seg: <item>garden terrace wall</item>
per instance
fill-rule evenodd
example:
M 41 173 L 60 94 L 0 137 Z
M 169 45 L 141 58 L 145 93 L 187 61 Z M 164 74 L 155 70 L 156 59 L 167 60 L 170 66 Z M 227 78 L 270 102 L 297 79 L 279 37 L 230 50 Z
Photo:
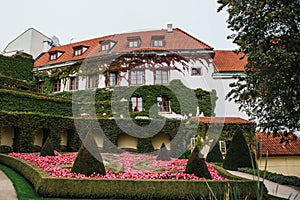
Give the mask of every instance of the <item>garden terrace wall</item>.
M 223 199 L 225 195 L 231 195 L 230 199 L 236 196 L 231 196 L 236 194 L 238 199 L 244 199 L 248 196 L 248 199 L 256 199 L 257 181 L 243 180 L 213 181 L 195 181 L 173 180 L 138 180 L 116 179 L 84 179 L 52 178 L 39 168 L 22 160 L 2 154 L 0 154 L 0 163 L 7 165 L 22 175 L 33 184 L 36 192 L 43 197 L 79 198 L 113 198 L 146 199 L 183 199 L 192 198 L 196 199 L 203 198 L 208 198 L 212 196 L 210 189 L 212 190 L 216 198 Z

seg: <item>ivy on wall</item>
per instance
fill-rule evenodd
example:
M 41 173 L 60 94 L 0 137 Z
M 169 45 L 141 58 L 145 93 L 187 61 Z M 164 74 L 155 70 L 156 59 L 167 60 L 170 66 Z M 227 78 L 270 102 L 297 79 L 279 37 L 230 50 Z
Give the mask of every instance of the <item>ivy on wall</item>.
M 34 61 L 32 57 L 26 54 L 22 53 L 20 54 L 16 54 L 12 56 L 8 57 L 6 56 L 0 55 L 0 74 L 4 76 L 9 77 L 14 79 L 23 80 L 30 82 L 33 80 L 33 73 L 32 73 Z

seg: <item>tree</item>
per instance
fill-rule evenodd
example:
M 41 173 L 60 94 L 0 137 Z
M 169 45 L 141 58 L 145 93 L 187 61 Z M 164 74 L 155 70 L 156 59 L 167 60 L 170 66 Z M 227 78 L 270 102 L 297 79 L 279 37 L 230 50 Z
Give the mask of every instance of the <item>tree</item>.
M 240 129 L 237 129 L 233 137 L 227 153 L 223 163 L 223 167 L 226 169 L 232 170 L 236 170 L 239 168 L 245 168 L 243 167 L 252 168 L 257 168 L 254 154 L 250 154 L 250 151 L 246 141 L 242 132 Z
M 191 174 L 193 174 L 198 177 L 201 178 L 203 177 L 207 179 L 212 179 L 211 175 L 205 162 L 205 158 L 202 156 L 201 155 L 199 150 L 197 146 L 196 146 L 190 156 L 187 163 L 186 168 L 184 173 Z
M 54 149 L 51 137 L 49 136 L 48 136 L 44 144 L 41 149 L 40 156 L 55 156 Z
M 169 150 L 166 149 L 164 142 L 163 142 L 159 151 L 159 153 L 156 160 L 168 161 L 171 160 L 170 154 Z
M 207 162 L 214 162 L 223 163 L 223 158 L 222 154 L 220 150 L 219 141 L 216 142 L 216 143 L 210 151 L 207 156 L 206 159 Z
M 101 154 L 100 154 L 96 143 L 93 136 L 89 134 L 87 134 L 75 160 L 73 166 L 70 172 L 84 174 L 88 177 L 94 173 L 98 173 L 103 175 L 107 174 L 106 173 Z
M 239 109 L 244 111 L 256 121 L 262 130 L 274 134 L 274 136 L 281 134 L 283 141 L 287 141 L 296 137 L 289 137 L 291 133 L 300 129 L 300 125 L 299 121 L 300 117 L 300 71 L 299 66 L 300 60 L 300 37 L 299 32 L 300 4 L 298 0 L 264 0 L 260 1 L 252 0 L 246 1 L 224 0 L 217 0 L 221 4 L 218 11 L 226 9 L 229 14 L 228 23 L 230 29 L 235 33 L 227 37 L 239 46 L 238 52 L 242 52 L 246 55 L 243 59 L 248 59 L 248 63 L 245 67 L 245 77 L 239 77 L 236 83 L 230 84 L 233 88 L 227 96 L 229 100 L 233 100 L 240 105 Z M 285 132 L 278 131 L 285 127 Z

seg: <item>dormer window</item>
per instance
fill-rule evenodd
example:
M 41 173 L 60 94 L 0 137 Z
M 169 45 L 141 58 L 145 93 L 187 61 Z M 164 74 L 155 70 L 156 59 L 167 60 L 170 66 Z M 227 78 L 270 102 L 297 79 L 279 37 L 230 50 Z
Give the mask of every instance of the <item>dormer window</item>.
M 49 52 L 49 60 L 51 61 L 56 60 L 64 53 L 60 51 L 52 51 L 54 52 Z
M 136 36 L 132 37 L 127 37 L 128 44 L 127 47 L 130 48 L 136 48 L 140 47 L 141 43 L 141 40 L 139 36 Z
M 166 42 L 165 41 L 165 36 L 163 35 L 159 36 L 152 36 L 151 41 L 151 46 L 154 47 L 164 47 Z
M 101 41 L 100 43 L 101 47 L 101 51 L 107 51 L 113 48 L 116 43 L 116 42 L 111 40 L 107 40 L 105 41 Z
M 89 48 L 86 46 L 75 46 L 74 48 L 73 46 L 74 52 L 74 56 L 80 56 L 85 52 L 87 52 L 85 51 Z

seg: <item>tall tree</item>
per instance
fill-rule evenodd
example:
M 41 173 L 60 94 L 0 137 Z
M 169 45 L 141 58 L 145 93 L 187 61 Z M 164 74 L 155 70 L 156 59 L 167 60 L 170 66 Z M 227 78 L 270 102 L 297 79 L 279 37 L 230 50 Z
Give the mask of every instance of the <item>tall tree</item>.
M 247 55 L 244 59 L 248 59 L 248 63 L 245 67 L 245 77 L 238 77 L 237 82 L 231 84 L 232 90 L 227 96 L 229 100 L 233 100 L 240 104 L 240 110 L 244 111 L 250 116 L 258 122 L 258 126 L 264 131 L 271 132 L 275 135 L 282 135 L 282 141 L 287 141 L 296 137 L 289 137 L 291 132 L 300 130 L 300 70 L 299 66 L 300 60 L 300 36 L 299 34 L 300 24 L 299 20 L 300 6 L 299 0 L 251 0 L 247 1 L 225 0 L 217 0 L 220 5 L 218 11 L 225 9 L 229 14 L 228 27 L 235 33 L 227 37 L 239 46 L 238 51 L 243 52 Z M 284 132 L 279 131 L 282 127 L 286 127 Z

